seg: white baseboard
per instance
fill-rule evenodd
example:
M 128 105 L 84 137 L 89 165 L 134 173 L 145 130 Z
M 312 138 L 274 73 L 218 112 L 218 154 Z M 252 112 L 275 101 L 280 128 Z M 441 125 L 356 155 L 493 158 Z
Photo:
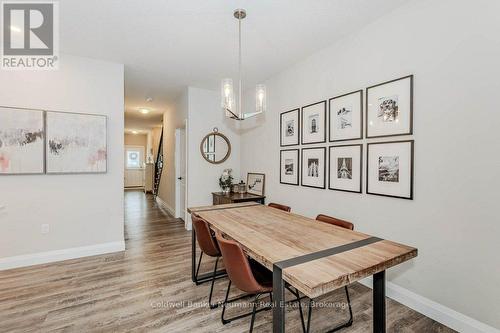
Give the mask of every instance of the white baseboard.
M 175 212 L 173 208 L 171 207 L 164 201 L 158 196 L 156 196 L 156 200 L 158 204 L 168 212 L 171 216 L 175 216 Z
M 386 296 L 422 314 L 446 326 L 459 332 L 476 333 L 500 333 L 500 330 L 474 319 L 415 293 L 386 280 Z M 371 277 L 358 281 L 362 284 L 372 289 L 373 279 Z
M 48 263 L 90 256 L 123 251 L 125 250 L 125 241 L 119 241 L 117 242 L 113 242 L 73 248 L 49 251 L 45 252 L 1 258 L 0 259 L 0 271 L 10 269 L 35 265 Z

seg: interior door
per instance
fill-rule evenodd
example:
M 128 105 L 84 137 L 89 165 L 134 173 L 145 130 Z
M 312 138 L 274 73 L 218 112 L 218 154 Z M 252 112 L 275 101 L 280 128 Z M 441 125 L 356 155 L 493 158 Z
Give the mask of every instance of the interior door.
M 144 187 L 144 147 L 140 146 L 125 146 L 125 159 L 124 157 L 125 165 L 125 187 Z
M 175 139 L 176 139 L 175 145 L 176 149 L 175 153 L 176 159 L 175 170 L 176 168 L 176 218 L 180 218 L 184 219 L 185 211 L 186 209 L 185 204 L 186 182 L 186 144 L 185 129 L 181 128 L 176 129 Z

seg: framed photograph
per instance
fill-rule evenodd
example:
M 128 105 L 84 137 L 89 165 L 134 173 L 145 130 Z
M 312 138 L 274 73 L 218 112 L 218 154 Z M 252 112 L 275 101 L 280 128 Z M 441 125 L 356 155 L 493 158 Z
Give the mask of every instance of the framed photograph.
M 413 75 L 412 75 L 386 82 L 370 87 L 366 89 L 366 117 L 367 121 L 366 132 L 366 138 L 372 138 L 413 134 Z
M 319 102 L 306 106 L 302 107 L 301 117 L 302 131 L 302 144 L 307 144 L 322 143 L 326 142 L 326 100 Z
M 107 170 L 107 133 L 106 124 L 107 120 L 106 116 L 98 115 L 56 112 L 46 112 L 46 130 L 47 134 L 46 147 L 46 172 L 55 174 L 74 173 L 105 173 Z
M 291 149 L 287 150 L 280 150 L 280 183 L 283 184 L 295 185 L 299 185 L 299 149 Z
M 295 145 L 299 145 L 300 129 L 300 120 L 299 115 L 300 111 L 299 109 L 295 109 L 290 111 L 284 112 L 280 114 L 280 146 L 282 147 Z
M 377 143 L 369 143 L 367 147 L 368 156 L 367 167 L 367 186 L 366 193 L 371 194 L 398 198 L 413 199 L 413 181 L 414 159 L 414 140 L 408 140 L 406 141 L 400 141 Z
M 265 174 L 259 173 L 248 173 L 247 176 L 247 192 L 251 194 L 260 195 L 260 196 L 264 195 L 265 183 Z
M 325 188 L 326 160 L 326 147 L 321 147 L 319 148 L 302 148 L 302 171 L 301 184 L 302 186 L 318 188 Z
M 44 174 L 44 142 L 45 138 L 44 123 L 44 111 L 38 110 L 0 107 L 0 175 L 39 174 Z
M 362 193 L 362 154 L 363 148 L 362 144 L 352 144 L 354 145 L 333 146 L 329 147 L 329 189 L 334 190 L 358 193 Z
M 332 142 L 351 140 L 362 139 L 363 117 L 362 106 L 363 108 L 363 93 L 362 89 L 357 91 L 335 97 L 329 100 L 329 141 Z

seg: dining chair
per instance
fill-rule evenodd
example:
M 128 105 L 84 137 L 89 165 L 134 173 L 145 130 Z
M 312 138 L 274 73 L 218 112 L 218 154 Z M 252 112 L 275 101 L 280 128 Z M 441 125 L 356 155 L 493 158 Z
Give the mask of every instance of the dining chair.
M 223 258 L 227 273 L 229 277 L 229 282 L 224 302 L 222 306 L 222 311 L 221 320 L 224 325 L 234 320 L 246 317 L 251 315 L 250 329 L 249 332 L 252 333 L 253 329 L 256 313 L 262 311 L 271 309 L 271 306 L 263 307 L 257 310 L 257 303 L 261 296 L 269 295 L 272 302 L 272 272 L 256 262 L 248 259 L 239 244 L 233 241 L 224 239 L 221 235 L 216 234 L 216 238 L 220 248 Z M 242 314 L 231 318 L 224 318 L 226 307 L 228 301 L 230 289 L 232 284 L 242 291 L 246 292 L 250 295 L 255 296 L 252 306 L 252 312 Z
M 191 214 L 193 227 L 196 233 L 196 238 L 201 251 L 200 257 L 198 263 L 195 276 L 195 280 L 199 279 L 198 278 L 198 274 L 203 255 L 204 254 L 208 256 L 216 258 L 212 277 L 210 290 L 209 297 L 209 306 L 212 310 L 220 305 L 217 303 L 212 305 L 212 297 L 214 285 L 216 279 L 218 262 L 222 255 L 218 246 L 218 244 L 212 232 L 209 227 L 207 222 L 200 217 L 195 214 Z
M 268 206 L 274 208 L 279 209 L 284 211 L 289 212 L 291 211 L 291 207 L 284 205 L 276 203 L 269 203 Z
M 318 214 L 320 215 L 317 215 L 316 220 L 322 222 L 338 226 L 346 229 L 353 230 L 354 230 L 354 225 L 350 222 L 333 217 L 326 215 L 322 214 Z
M 326 223 L 350 230 L 354 230 L 354 225 L 350 222 L 333 217 L 323 214 L 318 214 L 316 220 L 320 222 Z M 350 316 L 348 321 L 344 323 L 339 325 L 328 331 L 329 332 L 334 332 L 339 330 L 343 328 L 351 326 L 353 323 L 353 316 L 351 304 L 350 302 L 350 298 L 347 286 L 344 287 L 348 305 L 349 313 Z M 313 307 L 311 306 L 313 300 L 309 299 L 308 309 L 309 307 L 308 315 L 307 324 L 306 328 L 303 323 L 303 332 L 308 333 L 310 330 L 311 320 L 311 316 Z M 299 302 L 299 308 L 301 305 Z

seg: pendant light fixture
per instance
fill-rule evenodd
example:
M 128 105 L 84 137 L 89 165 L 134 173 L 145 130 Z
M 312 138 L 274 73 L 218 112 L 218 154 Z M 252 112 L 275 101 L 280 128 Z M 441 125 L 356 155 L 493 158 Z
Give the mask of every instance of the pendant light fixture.
M 241 44 L 241 22 L 246 16 L 246 11 L 243 9 L 236 9 L 234 12 L 234 16 L 238 21 L 239 42 L 238 49 L 238 99 L 235 101 L 235 97 L 233 85 L 233 80 L 230 78 L 223 79 L 221 85 L 221 105 L 227 117 L 237 120 L 243 120 L 255 116 L 264 112 L 266 108 L 266 87 L 262 84 L 257 84 L 255 91 L 256 106 L 254 112 L 244 113 L 242 109 L 242 72 L 241 67 L 242 63 Z

